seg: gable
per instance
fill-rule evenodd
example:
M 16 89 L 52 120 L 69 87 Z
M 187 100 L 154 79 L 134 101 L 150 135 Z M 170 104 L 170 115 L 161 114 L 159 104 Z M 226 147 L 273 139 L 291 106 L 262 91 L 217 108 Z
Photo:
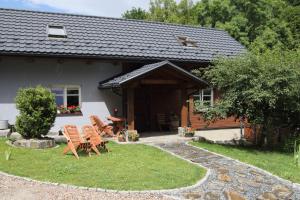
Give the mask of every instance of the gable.
M 99 83 L 99 87 L 100 89 L 111 88 L 121 87 L 127 84 L 132 81 L 136 80 L 141 79 L 152 74 L 153 76 L 153 72 L 162 71 L 162 74 L 164 74 L 162 78 L 168 77 L 168 79 L 175 74 L 177 78 L 184 80 L 187 80 L 195 83 L 198 85 L 204 85 L 208 86 L 209 84 L 205 81 L 187 71 L 168 61 L 163 61 L 161 62 L 155 63 L 142 66 L 142 67 L 125 74 L 120 75 L 112 78 L 108 80 L 103 81 Z M 154 74 L 155 79 L 160 77 L 156 74 Z M 173 71 L 173 75 L 167 74 L 172 71 Z

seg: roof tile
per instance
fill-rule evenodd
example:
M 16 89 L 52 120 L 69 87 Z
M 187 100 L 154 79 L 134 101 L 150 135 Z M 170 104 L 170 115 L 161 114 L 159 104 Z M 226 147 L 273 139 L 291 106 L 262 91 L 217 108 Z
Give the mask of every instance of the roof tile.
M 0 8 L 0 53 L 8 53 L 15 54 L 27 52 L 31 54 L 47 54 L 71 56 L 76 56 L 121 57 L 130 58 L 175 60 L 194 61 L 211 61 L 215 55 L 227 55 L 234 56 L 244 51 L 244 47 L 234 39 L 225 31 L 215 29 L 145 21 L 102 17 L 67 14 L 7 9 Z M 65 26 L 68 37 L 63 39 L 48 39 L 46 29 L 48 24 L 57 24 Z M 181 45 L 175 38 L 180 35 L 184 35 L 191 38 L 197 42 L 199 48 L 188 48 Z

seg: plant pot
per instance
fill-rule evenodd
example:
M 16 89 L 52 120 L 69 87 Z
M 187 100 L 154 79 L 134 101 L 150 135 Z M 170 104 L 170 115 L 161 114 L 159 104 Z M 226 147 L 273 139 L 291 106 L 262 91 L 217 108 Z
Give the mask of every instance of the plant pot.
M 0 130 L 4 130 L 8 129 L 8 120 L 0 120 Z
M 118 136 L 118 141 L 121 142 L 126 142 L 126 138 L 123 136 Z
M 183 135 L 186 137 L 193 137 L 195 133 L 193 132 L 187 132 Z

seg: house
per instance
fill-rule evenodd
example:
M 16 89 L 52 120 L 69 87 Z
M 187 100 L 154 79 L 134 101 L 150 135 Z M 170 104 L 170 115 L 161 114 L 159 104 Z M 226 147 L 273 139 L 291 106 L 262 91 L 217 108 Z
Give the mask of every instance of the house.
M 7 119 L 13 124 L 18 113 L 14 103 L 14 99 L 19 88 L 40 85 L 47 87 L 55 94 L 57 106 L 79 106 L 82 113 L 58 114 L 55 124 L 52 130 L 57 131 L 65 124 L 72 124 L 81 125 L 89 123 L 89 116 L 93 114 L 99 116 L 103 119 L 109 115 L 118 115 L 126 117 L 129 129 L 136 129 L 140 131 L 159 131 L 157 120 L 158 114 L 172 115 L 176 125 L 186 126 L 190 125 L 195 129 L 237 127 L 238 123 L 232 118 L 218 121 L 207 127 L 201 116 L 201 112 L 194 110 L 194 102 L 212 105 L 219 95 L 207 82 L 193 75 L 190 71 L 195 68 L 207 67 L 216 56 L 235 56 L 244 51 L 244 47 L 230 36 L 227 32 L 215 29 L 135 20 L 56 13 L 6 9 L 0 9 L 0 119 Z

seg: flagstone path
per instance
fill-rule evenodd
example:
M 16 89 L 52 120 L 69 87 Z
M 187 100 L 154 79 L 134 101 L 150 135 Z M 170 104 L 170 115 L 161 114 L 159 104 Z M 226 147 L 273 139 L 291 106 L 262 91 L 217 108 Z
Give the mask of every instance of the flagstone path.
M 192 189 L 169 193 L 168 196 L 180 199 L 198 199 L 217 200 L 221 199 L 241 200 L 245 199 L 254 200 L 254 199 L 263 200 L 292 199 L 300 199 L 300 188 L 287 181 L 281 180 L 261 170 L 228 158 L 188 145 L 182 142 L 183 143 L 155 144 L 155 145 L 165 150 L 173 153 L 179 156 L 210 169 L 210 173 L 206 181 L 199 186 Z

